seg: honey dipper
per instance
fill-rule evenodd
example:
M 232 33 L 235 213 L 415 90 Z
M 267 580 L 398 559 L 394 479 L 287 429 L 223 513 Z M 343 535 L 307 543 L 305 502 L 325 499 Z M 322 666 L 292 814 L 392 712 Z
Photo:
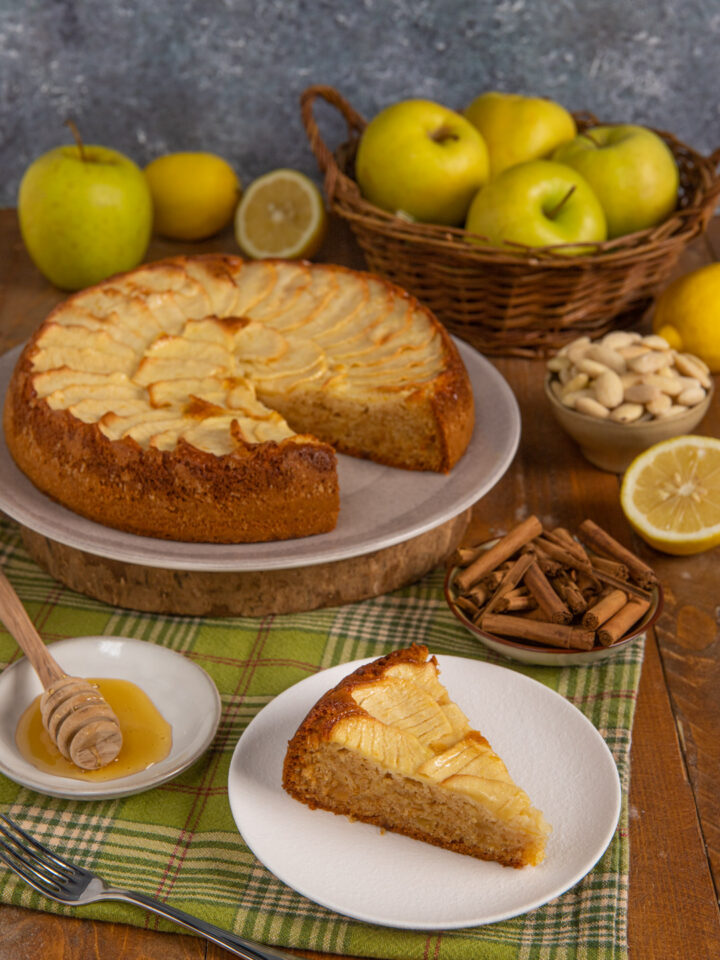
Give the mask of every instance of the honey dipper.
M 97 688 L 85 679 L 69 677 L 51 655 L 27 614 L 19 598 L 8 580 L 0 569 L 0 618 L 25 654 L 36 673 L 44 689 L 40 702 L 42 722 L 50 738 L 64 757 L 83 769 L 97 769 L 106 765 L 116 758 L 122 746 L 122 733 L 116 716 Z

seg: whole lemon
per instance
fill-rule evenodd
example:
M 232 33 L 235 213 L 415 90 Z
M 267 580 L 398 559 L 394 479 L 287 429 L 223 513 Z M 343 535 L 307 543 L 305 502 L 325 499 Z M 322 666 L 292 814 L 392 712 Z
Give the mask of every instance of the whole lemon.
M 720 263 L 712 263 L 680 277 L 663 290 L 658 297 L 653 322 L 654 331 L 667 340 L 671 347 L 681 352 L 694 354 L 706 363 L 712 372 L 720 372 Z
M 228 162 L 216 154 L 205 152 L 178 152 L 160 156 L 151 162 L 144 170 L 152 197 L 154 208 L 154 229 L 156 233 L 172 239 L 187 240 L 201 240 L 216 234 L 226 226 L 232 218 L 241 194 L 241 184 L 235 172 Z

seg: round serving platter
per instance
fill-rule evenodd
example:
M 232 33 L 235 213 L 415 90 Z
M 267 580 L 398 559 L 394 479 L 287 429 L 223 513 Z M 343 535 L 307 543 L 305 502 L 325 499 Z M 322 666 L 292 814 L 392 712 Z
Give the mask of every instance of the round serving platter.
M 338 455 L 341 505 L 337 528 L 330 533 L 296 540 L 256 544 L 200 544 L 153 539 L 117 531 L 76 515 L 39 492 L 16 466 L 4 441 L 0 437 L 0 509 L 20 524 L 31 557 L 67 586 L 113 604 L 151 611 L 203 615 L 283 613 L 353 601 L 381 593 L 417 579 L 452 552 L 463 536 L 472 505 L 497 484 L 511 463 L 520 439 L 520 415 L 512 389 L 491 364 L 468 344 L 456 341 L 474 388 L 476 425 L 473 437 L 463 458 L 448 475 L 394 469 L 363 460 Z M 20 347 L 0 357 L 0 395 L 4 396 Z

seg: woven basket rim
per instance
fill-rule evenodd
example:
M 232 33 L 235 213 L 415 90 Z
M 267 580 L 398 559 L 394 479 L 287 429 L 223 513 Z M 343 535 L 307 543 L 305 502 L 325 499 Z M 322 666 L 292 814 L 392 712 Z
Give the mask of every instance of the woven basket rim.
M 663 139 L 675 156 L 681 175 L 681 185 L 690 194 L 681 193 L 681 205 L 662 223 L 649 229 L 598 243 L 585 242 L 579 245 L 592 253 L 567 255 L 560 250 L 579 246 L 571 244 L 536 247 L 512 246 L 516 248 L 481 246 L 468 242 L 469 233 L 462 228 L 417 222 L 384 211 L 364 199 L 356 182 L 347 171 L 348 161 L 367 122 L 336 89 L 326 85 L 312 85 L 303 92 L 300 99 L 302 118 L 311 147 L 323 174 L 326 197 L 331 208 L 342 217 L 358 228 L 376 232 L 407 244 L 425 246 L 452 256 L 459 265 L 535 266 L 541 264 L 543 268 L 575 271 L 595 268 L 654 255 L 665 246 L 683 245 L 702 232 L 720 199 L 720 176 L 716 168 L 720 162 L 720 148 L 706 156 L 683 143 L 669 132 L 650 128 Z M 314 104 L 318 97 L 340 111 L 348 127 L 348 139 L 332 152 L 323 141 L 313 112 Z M 587 110 L 572 113 L 580 130 L 592 125 L 621 125 L 612 121 L 600 121 Z M 695 175 L 696 184 L 687 183 L 687 171 Z

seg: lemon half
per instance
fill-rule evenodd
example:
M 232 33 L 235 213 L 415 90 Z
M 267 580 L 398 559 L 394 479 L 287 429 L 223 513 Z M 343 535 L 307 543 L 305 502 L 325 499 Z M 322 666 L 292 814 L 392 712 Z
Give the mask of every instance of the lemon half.
M 720 544 L 720 439 L 691 435 L 672 438 L 654 445 L 638 456 L 627 469 L 621 485 L 621 506 L 631 526 L 650 545 L 663 552 L 678 555 L 687 555 L 702 552 Z
M 273 257 L 287 259 L 314 256 L 326 235 L 327 219 L 321 192 L 307 176 L 293 169 L 278 169 L 261 176 L 250 184 L 238 206 L 235 217 L 235 236 L 240 247 L 249 256 L 256 259 Z

